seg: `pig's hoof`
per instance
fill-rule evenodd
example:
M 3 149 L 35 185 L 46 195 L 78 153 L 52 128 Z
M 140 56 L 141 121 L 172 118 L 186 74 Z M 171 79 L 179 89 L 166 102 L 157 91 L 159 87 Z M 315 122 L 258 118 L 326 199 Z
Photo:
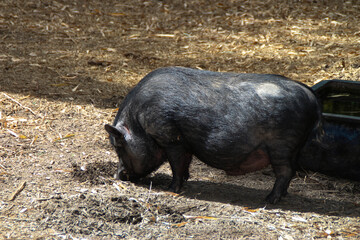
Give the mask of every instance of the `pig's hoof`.
M 176 193 L 179 193 L 181 188 L 180 186 L 173 184 L 172 184 L 168 187 L 168 191 Z
M 270 203 L 271 204 L 275 204 L 280 201 L 281 197 L 281 195 L 279 194 L 274 194 L 273 192 L 269 194 L 266 198 L 266 202 Z
M 185 173 L 184 176 L 184 181 L 187 181 L 188 180 L 190 176 L 189 173 Z
M 170 186 L 168 189 L 169 192 L 179 193 L 180 191 L 180 189 L 178 188 L 174 188 Z

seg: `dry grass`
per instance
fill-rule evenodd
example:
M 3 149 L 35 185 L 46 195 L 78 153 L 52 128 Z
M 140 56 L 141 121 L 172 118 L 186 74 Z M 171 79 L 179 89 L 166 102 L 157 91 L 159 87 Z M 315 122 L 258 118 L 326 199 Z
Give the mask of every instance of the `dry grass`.
M 360 183 L 332 178 L 313 173 L 296 177 L 291 184 L 289 196 L 276 206 L 266 206 L 263 200 L 270 189 L 274 179 L 268 170 L 239 177 L 229 177 L 196 161 L 191 167 L 191 178 L 180 196 L 164 192 L 170 180 L 170 170 L 166 164 L 154 175 L 136 184 L 116 181 L 111 177 L 116 167 L 116 157 L 107 140 L 102 124 L 112 121 L 118 104 L 126 94 L 145 74 L 158 67 L 176 65 L 220 71 L 252 72 L 281 74 L 310 85 L 319 80 L 337 78 L 358 80 L 360 75 L 360 6 L 358 1 L 312 1 L 308 0 L 242 1 L 193 0 L 189 1 L 66 1 L 33 1 L 3 0 L 0 4 L 0 130 L 0 239 L 68 239 L 77 238 L 100 239 L 116 239 L 120 238 L 151 239 L 193 238 L 198 239 L 286 239 L 359 238 Z

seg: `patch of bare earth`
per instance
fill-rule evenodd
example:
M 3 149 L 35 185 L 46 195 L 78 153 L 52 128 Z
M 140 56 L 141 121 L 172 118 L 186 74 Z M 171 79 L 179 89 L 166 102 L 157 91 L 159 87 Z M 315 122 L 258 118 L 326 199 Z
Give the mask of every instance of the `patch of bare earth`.
M 117 105 L 131 88 L 148 72 L 162 66 L 178 65 L 211 70 L 281 74 L 310 85 L 320 80 L 336 78 L 358 80 L 360 72 L 360 4 L 354 0 L 342 1 L 280 0 L 270 1 L 164 0 L 84 1 L 36 1 L 2 0 L 0 6 L 0 239 L 191 239 L 347 239 L 360 238 L 360 186 L 358 182 L 334 178 L 315 173 L 300 173 L 293 180 L 289 189 L 289 195 L 276 205 L 266 205 L 264 199 L 271 189 L 275 178 L 269 169 L 239 177 L 230 177 L 195 160 L 191 167 L 191 177 L 179 196 L 165 191 L 172 178 L 167 163 L 150 176 L 136 183 L 116 181 L 112 177 L 116 169 L 117 158 L 107 139 L 103 126 L 113 120 Z

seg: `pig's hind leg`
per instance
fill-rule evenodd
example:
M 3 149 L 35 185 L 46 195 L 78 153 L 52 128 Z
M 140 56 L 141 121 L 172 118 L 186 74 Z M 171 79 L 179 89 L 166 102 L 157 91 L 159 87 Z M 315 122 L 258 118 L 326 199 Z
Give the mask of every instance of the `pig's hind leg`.
M 297 157 L 297 151 L 292 151 L 281 149 L 270 150 L 270 161 L 274 172 L 276 177 L 275 183 L 271 192 L 267 197 L 266 201 L 273 204 L 277 203 L 281 198 L 287 194 L 287 190 L 289 186 L 290 182 L 293 177 L 295 173 L 294 167 L 294 163 Z
M 166 151 L 167 157 L 171 167 L 173 176 L 172 181 L 169 187 L 169 190 L 173 192 L 180 192 L 182 186 L 184 181 L 187 181 L 189 177 L 189 166 L 191 162 L 192 158 L 192 154 L 186 151 L 183 146 L 179 145 L 168 147 L 167 147 L 165 151 Z

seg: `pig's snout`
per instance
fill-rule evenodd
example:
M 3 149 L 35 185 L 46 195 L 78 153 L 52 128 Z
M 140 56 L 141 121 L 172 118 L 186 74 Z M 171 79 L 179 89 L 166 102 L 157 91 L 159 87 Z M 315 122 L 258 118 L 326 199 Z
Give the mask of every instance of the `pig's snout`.
M 114 176 L 115 179 L 125 181 L 133 181 L 138 179 L 140 178 L 136 176 L 132 174 L 131 174 L 127 171 L 124 169 L 118 169 Z
M 114 178 L 120 180 L 124 181 L 128 181 L 130 180 L 130 176 L 126 170 L 124 169 L 118 169 L 114 176 Z

